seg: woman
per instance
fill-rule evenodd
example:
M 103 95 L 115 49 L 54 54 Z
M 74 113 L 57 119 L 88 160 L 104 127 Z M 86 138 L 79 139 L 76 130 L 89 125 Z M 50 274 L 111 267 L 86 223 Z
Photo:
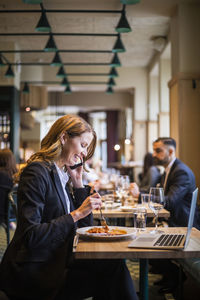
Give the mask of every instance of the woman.
M 161 175 L 159 170 L 157 166 L 154 165 L 154 162 L 152 154 L 150 152 L 145 155 L 144 160 L 143 171 L 141 181 L 139 185 L 140 191 L 142 193 L 148 193 L 150 189 L 150 187 L 155 187 L 158 182 L 160 181 Z
M 6 215 L 5 216 L 6 207 L 6 203 L 9 191 L 11 190 L 14 184 L 13 181 L 13 177 L 14 175 L 17 171 L 15 158 L 11 150 L 9 149 L 4 149 L 0 150 L 0 222 L 4 222 Z
M 72 253 L 72 245 L 77 226 L 92 226 L 92 210 L 101 208 L 101 199 L 98 193 L 94 193 L 91 198 L 89 186 L 83 186 L 82 181 L 83 165 L 73 169 L 69 168 L 80 162 L 85 162 L 93 155 L 96 143 L 96 135 L 91 126 L 78 116 L 66 115 L 56 121 L 42 141 L 40 151 L 31 156 L 20 176 L 18 191 L 18 224 L 14 237 L 3 258 L 0 268 L 0 288 L 8 295 L 11 300 L 35 299 L 43 300 L 82 299 L 93 295 L 95 299 L 137 299 L 132 282 L 124 261 L 120 260 L 105 261 L 99 260 L 73 260 Z M 69 176 L 73 186 L 73 195 L 71 196 L 69 190 L 66 186 Z

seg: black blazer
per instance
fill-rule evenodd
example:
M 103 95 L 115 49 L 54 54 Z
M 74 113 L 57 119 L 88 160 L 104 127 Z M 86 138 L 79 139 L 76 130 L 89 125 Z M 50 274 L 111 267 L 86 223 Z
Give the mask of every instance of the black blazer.
M 170 172 L 168 176 L 165 188 L 165 202 L 166 200 L 165 208 L 170 211 L 170 215 L 169 224 L 172 226 L 187 226 L 191 204 L 192 194 L 196 187 L 195 181 L 195 177 L 191 169 L 177 158 L 171 168 Z M 194 226 L 200 229 L 200 225 L 199 218 L 200 220 L 198 208 L 196 208 L 195 216 L 194 221 Z
M 53 299 L 56 292 L 63 283 L 67 268 L 71 258 L 73 238 L 76 230 L 76 226 L 70 214 L 68 214 L 63 191 L 59 177 L 56 168 L 54 164 L 50 165 L 40 162 L 34 162 L 25 168 L 21 176 L 18 191 L 18 222 L 16 231 L 14 237 L 6 251 L 0 266 L 0 288 L 6 292 L 10 297 L 14 296 L 20 299 L 38 299 L 45 300 Z M 73 198 L 70 197 L 71 207 L 76 209 L 90 193 L 90 187 L 75 189 Z M 77 223 L 79 227 L 92 225 L 92 214 Z

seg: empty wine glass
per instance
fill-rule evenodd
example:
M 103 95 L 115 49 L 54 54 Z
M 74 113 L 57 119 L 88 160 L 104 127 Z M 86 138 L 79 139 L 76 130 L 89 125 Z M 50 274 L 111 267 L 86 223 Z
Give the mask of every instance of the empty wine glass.
M 118 181 L 116 186 L 116 190 L 117 194 L 119 197 L 123 205 L 125 204 L 125 199 L 127 196 L 129 192 L 129 188 L 130 184 L 129 176 L 125 175 L 122 175 L 118 176 Z
M 157 227 L 158 217 L 159 210 L 161 210 L 164 206 L 164 192 L 163 188 L 152 187 L 150 188 L 149 199 L 149 206 L 150 208 L 153 212 L 155 216 L 155 229 L 150 232 L 153 234 L 163 233 L 164 232 L 160 230 L 159 231 Z

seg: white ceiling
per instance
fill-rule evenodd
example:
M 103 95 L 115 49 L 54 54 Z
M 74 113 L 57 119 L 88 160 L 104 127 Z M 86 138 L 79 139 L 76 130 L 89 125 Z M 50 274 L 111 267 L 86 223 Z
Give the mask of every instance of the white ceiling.
M 140 4 L 126 6 L 126 13 L 128 21 L 132 29 L 131 33 L 122 33 L 121 37 L 127 52 L 118 54 L 122 67 L 147 67 L 156 52 L 154 48 L 154 37 L 167 36 L 169 28 L 170 17 L 173 13 L 179 0 L 141 0 Z M 116 33 L 115 29 L 121 14 L 113 13 L 47 13 L 47 17 L 52 28 L 52 33 Z M 54 38 L 59 49 L 62 50 L 111 50 L 117 37 L 93 37 L 55 36 Z M 122 5 L 119 0 L 43 0 L 43 5 L 45 9 L 105 10 L 122 10 Z M 0 33 L 35 33 L 34 29 L 40 17 L 40 13 L 0 13 Z M 9 44 L 6 42 L 13 42 L 20 50 L 43 50 L 49 36 L 25 36 L 0 36 L 0 51 L 5 50 L 9 50 Z M 92 62 L 94 63 L 103 62 L 109 63 L 113 57 L 113 53 L 60 53 L 61 58 L 63 63 Z M 109 73 L 111 67 L 107 66 L 64 66 L 67 73 Z M 0 10 L 16 10 L 23 9 L 27 10 L 40 9 L 40 5 L 32 5 L 24 4 L 22 0 L 0 0 Z M 21 55 L 20 62 L 46 62 L 50 63 L 54 57 L 54 53 L 26 53 Z M 93 81 L 108 82 L 108 76 L 69 76 L 68 81 Z M 44 68 L 44 76 L 43 80 L 50 80 L 59 81 L 56 75 L 58 68 L 49 66 Z M 93 90 L 101 88 L 105 89 L 107 85 L 77 84 L 72 84 L 72 89 L 77 90 Z M 13 62 L 14 58 L 9 54 L 3 53 L 9 61 Z M 51 89 L 60 89 L 59 84 L 56 88 L 52 86 Z

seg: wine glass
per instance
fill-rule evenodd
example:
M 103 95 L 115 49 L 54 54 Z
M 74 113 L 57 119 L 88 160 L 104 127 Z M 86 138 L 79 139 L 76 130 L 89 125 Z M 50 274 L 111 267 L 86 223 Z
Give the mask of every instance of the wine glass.
M 150 208 L 153 212 L 155 216 L 155 229 L 150 232 L 153 234 L 163 233 L 163 231 L 159 230 L 158 229 L 157 223 L 158 221 L 158 216 L 159 210 L 161 210 L 164 206 L 164 192 L 163 188 L 152 187 L 150 188 L 149 197 L 149 206 Z
M 116 191 L 123 205 L 124 203 L 125 205 L 125 199 L 127 196 L 129 192 L 129 188 L 130 184 L 129 176 L 125 175 L 120 175 L 118 178 L 117 186 L 116 187 Z

